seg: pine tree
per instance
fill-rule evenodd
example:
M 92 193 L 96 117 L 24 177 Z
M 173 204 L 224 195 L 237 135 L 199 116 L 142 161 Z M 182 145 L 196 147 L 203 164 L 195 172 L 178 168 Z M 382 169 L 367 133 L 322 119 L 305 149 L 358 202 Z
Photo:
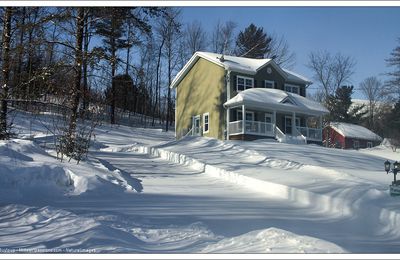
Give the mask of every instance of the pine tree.
M 387 81 L 386 84 L 388 86 L 387 90 L 388 94 L 394 94 L 396 98 L 400 98 L 400 46 L 397 46 L 391 53 L 391 57 L 387 59 L 386 58 L 387 65 L 394 68 L 394 70 L 386 74 L 390 76 L 390 80 Z M 399 36 L 398 41 L 400 44 L 400 38 Z
M 111 69 L 111 75 L 112 83 L 111 81 L 110 119 L 111 124 L 115 124 L 115 94 L 116 90 L 114 80 L 116 74 L 117 64 L 117 50 L 127 47 L 127 41 L 123 38 L 124 34 L 124 19 L 128 16 L 130 9 L 128 8 L 113 7 L 111 8 L 98 9 L 97 15 L 102 19 L 99 19 L 96 25 L 96 33 L 103 37 L 103 44 L 104 44 L 102 48 L 105 54 L 106 60 L 110 63 Z
M 364 109 L 364 105 L 351 107 L 352 103 L 351 96 L 352 96 L 354 87 L 352 86 L 342 86 L 336 89 L 335 95 L 328 96 L 326 104 L 328 109 L 330 112 L 328 119 L 330 121 L 335 121 L 351 123 L 359 123 L 367 111 L 363 111 Z
M 237 38 L 236 43 L 236 55 L 239 56 L 251 58 L 264 58 L 266 53 L 270 52 L 270 44 L 273 39 L 264 32 L 262 27 L 258 27 L 251 23 L 245 30 L 240 32 Z

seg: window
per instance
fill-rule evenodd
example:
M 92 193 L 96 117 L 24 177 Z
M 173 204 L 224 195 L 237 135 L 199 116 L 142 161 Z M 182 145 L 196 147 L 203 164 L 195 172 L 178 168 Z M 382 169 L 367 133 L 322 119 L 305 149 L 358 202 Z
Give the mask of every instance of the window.
M 372 148 L 372 142 L 367 142 L 367 148 Z
M 275 82 L 274 81 L 266 80 L 264 82 L 264 87 L 267 88 L 275 88 Z
M 203 133 L 208 133 L 209 131 L 209 114 L 208 112 L 204 114 L 203 115 Z
M 300 87 L 295 85 L 293 85 L 285 84 L 285 91 L 297 94 L 301 95 L 300 94 Z
M 246 112 L 246 121 L 255 121 L 254 118 L 254 112 Z
M 353 143 L 353 147 L 354 149 L 358 149 L 359 147 L 359 141 L 358 140 L 354 140 Z
M 288 134 L 292 134 L 292 116 L 285 116 L 285 133 Z M 301 118 L 297 117 L 295 119 L 295 125 L 296 127 L 300 127 L 300 119 Z
M 265 113 L 265 123 L 272 123 L 272 114 L 270 113 Z
M 244 77 L 240 76 L 237 76 L 237 82 L 236 89 L 238 92 L 246 89 L 253 88 L 254 82 L 255 81 L 251 78 Z
M 246 121 L 254 121 L 254 112 L 252 112 L 246 111 Z M 242 110 L 238 110 L 240 109 L 236 110 L 237 116 L 237 120 L 239 121 L 243 119 L 242 116 Z

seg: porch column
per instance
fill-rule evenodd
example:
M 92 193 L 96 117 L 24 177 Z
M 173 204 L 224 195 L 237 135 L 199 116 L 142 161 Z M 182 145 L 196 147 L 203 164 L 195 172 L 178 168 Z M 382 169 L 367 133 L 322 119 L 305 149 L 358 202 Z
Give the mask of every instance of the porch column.
M 322 125 L 322 116 L 319 116 L 319 126 L 321 130 L 323 126 Z
M 292 135 L 295 136 L 296 131 L 295 129 L 296 125 L 295 123 L 296 119 L 295 121 L 296 115 L 296 114 L 294 111 L 292 114 Z
M 226 120 L 226 140 L 229 140 L 229 136 L 230 130 L 229 132 L 230 124 L 230 108 L 227 108 L 226 111 L 227 111 Z
M 276 110 L 274 110 L 273 113 L 273 126 L 274 124 L 273 132 L 275 136 L 276 122 Z
M 245 134 L 246 117 L 245 109 L 245 106 L 243 103 L 242 108 L 242 133 Z

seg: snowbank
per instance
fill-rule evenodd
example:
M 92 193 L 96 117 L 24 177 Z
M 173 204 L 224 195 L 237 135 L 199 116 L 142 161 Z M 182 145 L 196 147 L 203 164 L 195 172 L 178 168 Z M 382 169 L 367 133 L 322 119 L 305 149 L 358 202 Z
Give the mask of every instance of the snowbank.
M 274 254 L 286 253 L 346 253 L 346 251 L 340 247 L 332 243 L 312 237 L 298 235 L 291 232 L 276 228 L 270 228 L 263 230 L 257 230 L 235 237 L 223 239 L 217 243 L 208 246 L 201 252 L 208 253 L 241 253 L 245 252 L 250 253 L 276 253 Z

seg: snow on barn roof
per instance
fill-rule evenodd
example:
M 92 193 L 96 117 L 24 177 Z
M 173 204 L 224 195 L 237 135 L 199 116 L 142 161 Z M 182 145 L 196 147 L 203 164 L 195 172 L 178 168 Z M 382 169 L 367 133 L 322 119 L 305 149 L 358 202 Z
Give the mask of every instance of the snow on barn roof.
M 255 59 L 251 58 L 239 57 L 208 52 L 196 52 L 177 75 L 172 82 L 170 87 L 172 88 L 176 87 L 179 83 L 190 70 L 199 58 L 203 58 L 211 62 L 228 70 L 239 72 L 246 74 L 254 75 L 262 68 L 269 64 L 275 68 L 286 80 L 293 81 L 308 85 L 312 83 L 310 80 L 305 77 L 290 71 L 286 69 L 281 68 L 271 59 Z M 223 59 L 220 58 L 223 56 Z
M 331 122 L 330 125 L 333 129 L 343 136 L 346 137 L 361 139 L 368 140 L 373 140 L 380 141 L 383 139 L 382 138 L 373 132 L 366 128 L 362 126 L 348 123 L 336 122 Z
M 297 94 L 291 93 L 286 92 L 278 89 L 260 88 L 252 88 L 240 92 L 234 97 L 223 104 L 226 107 L 232 107 L 240 105 L 245 105 L 249 107 L 262 107 L 278 109 L 285 111 L 289 111 L 304 112 L 308 114 L 322 115 L 330 112 L 324 107 L 324 106 L 317 102 L 308 99 L 304 97 Z

